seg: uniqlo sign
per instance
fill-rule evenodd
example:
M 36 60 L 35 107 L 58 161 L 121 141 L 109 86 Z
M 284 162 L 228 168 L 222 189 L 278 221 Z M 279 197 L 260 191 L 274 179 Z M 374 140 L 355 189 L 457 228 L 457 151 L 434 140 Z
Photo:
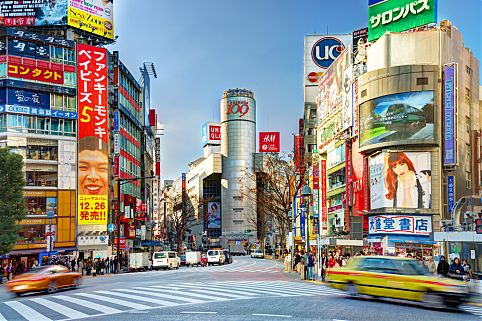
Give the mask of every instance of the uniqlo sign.
M 259 152 L 280 152 L 280 132 L 260 132 L 259 135 Z

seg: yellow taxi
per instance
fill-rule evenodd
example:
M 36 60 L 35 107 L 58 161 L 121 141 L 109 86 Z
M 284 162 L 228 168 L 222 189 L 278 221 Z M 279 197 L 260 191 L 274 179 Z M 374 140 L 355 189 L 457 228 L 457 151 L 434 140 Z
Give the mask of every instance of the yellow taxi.
M 424 302 L 426 306 L 438 308 L 445 307 L 456 307 L 470 299 L 470 290 L 465 282 L 437 276 L 429 272 L 425 267 L 421 266 L 417 260 L 397 257 L 381 256 L 360 256 L 351 258 L 348 264 L 344 267 L 327 270 L 327 280 L 332 287 L 346 291 L 350 296 L 365 295 Z
M 81 273 L 76 272 L 72 272 L 66 267 L 59 265 L 55 265 L 51 266 L 46 266 L 34 271 L 16 276 L 13 280 L 7 282 L 6 285 L 9 292 L 14 292 L 19 295 L 31 292 L 45 291 L 49 293 L 55 293 L 59 289 L 69 287 L 77 287 L 80 285 L 82 276 Z

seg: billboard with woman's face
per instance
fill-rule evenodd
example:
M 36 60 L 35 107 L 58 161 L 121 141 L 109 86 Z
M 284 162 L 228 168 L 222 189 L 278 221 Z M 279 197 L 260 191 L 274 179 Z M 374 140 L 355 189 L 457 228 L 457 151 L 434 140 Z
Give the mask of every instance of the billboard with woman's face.
M 208 228 L 221 228 L 221 218 L 220 212 L 221 214 L 220 207 L 221 203 L 219 202 L 208 202 Z
M 388 95 L 376 98 L 360 104 L 359 111 L 359 123 L 360 147 L 376 144 L 385 143 L 393 145 L 400 141 L 420 141 L 424 142 L 434 140 L 434 91 L 419 91 L 417 92 L 407 92 Z
M 431 157 L 430 152 L 384 152 L 369 159 L 370 181 L 370 204 L 372 210 L 382 208 L 397 208 L 428 209 L 432 207 L 431 169 Z

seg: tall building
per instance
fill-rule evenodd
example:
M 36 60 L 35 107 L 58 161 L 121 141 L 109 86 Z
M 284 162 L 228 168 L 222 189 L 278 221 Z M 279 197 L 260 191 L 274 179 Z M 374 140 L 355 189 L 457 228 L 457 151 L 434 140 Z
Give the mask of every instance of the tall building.
M 254 154 L 256 150 L 256 105 L 253 92 L 245 89 L 231 89 L 225 91 L 221 103 L 221 152 L 223 156 L 221 187 L 221 217 L 222 233 L 225 237 L 223 241 L 226 242 L 230 235 L 246 234 L 256 229 L 256 203 L 254 195 L 256 187 L 256 182 L 254 168 Z M 250 241 L 255 240 L 251 236 Z

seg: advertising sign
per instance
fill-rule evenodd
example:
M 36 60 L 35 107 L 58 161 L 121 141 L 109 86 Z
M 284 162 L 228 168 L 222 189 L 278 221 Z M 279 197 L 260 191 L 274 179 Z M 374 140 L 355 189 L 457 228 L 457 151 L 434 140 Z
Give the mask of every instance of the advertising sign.
M 227 97 L 227 105 L 225 109 L 225 119 L 229 121 L 230 120 L 240 120 L 255 121 L 255 104 L 253 99 L 246 97 Z M 222 116 L 222 121 L 224 118 Z
M 2 21 L 5 26 L 38 26 L 61 25 L 65 25 L 67 17 L 67 0 L 59 0 L 55 1 L 49 0 L 12 0 L 6 1 L 0 1 L 0 21 Z
M 369 145 L 383 143 L 392 144 L 402 141 L 433 141 L 434 137 L 434 91 L 419 91 L 417 92 L 407 92 L 388 95 L 379 97 L 363 103 L 359 107 L 359 123 L 360 147 Z
M 352 41 L 351 35 L 345 34 L 339 35 L 315 35 L 305 36 L 304 43 L 304 80 L 305 86 L 316 86 L 319 79 L 327 69 Z
M 48 44 L 38 44 L 21 39 L 16 39 L 8 38 L 8 49 L 9 55 L 16 56 L 26 57 L 34 59 L 45 60 L 50 60 L 50 50 Z
M 221 228 L 221 213 L 220 209 L 221 203 L 219 202 L 208 202 L 208 228 Z
M 280 132 L 260 132 L 259 135 L 259 152 L 263 153 L 264 152 L 280 152 Z
M 317 165 L 313 165 L 313 188 L 314 190 L 318 190 L 319 188 L 319 166 Z
M 356 78 L 362 74 L 366 72 L 367 58 L 368 33 L 368 28 L 364 28 L 357 30 L 353 31 L 353 53 L 352 55 L 354 67 L 354 78 Z
M 46 109 L 30 107 L 14 106 L 9 105 L 5 106 L 0 105 L 0 113 L 12 113 L 28 115 L 49 116 L 49 117 L 69 119 L 77 119 L 77 112 L 69 112 L 61 111 Z
M 220 123 L 214 122 L 207 122 L 203 125 L 202 130 L 202 143 L 203 147 L 209 144 L 210 145 L 220 145 L 221 141 L 221 127 Z
M 328 229 L 328 225 L 327 223 L 328 219 L 327 198 L 327 179 L 326 181 L 327 175 L 326 160 L 322 160 L 321 163 L 321 203 L 322 223 L 322 227 L 323 231 Z
M 46 208 L 47 216 L 51 218 L 57 215 L 57 198 L 55 197 L 47 197 L 46 200 Z
M 52 224 L 46 224 L 45 227 L 45 234 L 47 246 L 47 251 L 53 251 L 54 249 L 54 242 L 56 241 L 57 237 L 56 238 L 57 232 L 57 226 Z
M 432 207 L 432 188 L 431 165 L 431 157 L 430 152 L 384 152 L 369 159 L 370 177 L 370 202 L 372 210 L 382 208 L 405 208 L 428 209 Z
M 304 137 L 302 136 L 296 135 L 295 138 L 295 159 L 296 173 L 301 173 L 303 165 L 303 155 L 304 141 Z
M 28 40 L 40 41 L 54 45 L 72 48 L 76 47 L 75 46 L 75 42 L 71 40 L 67 40 L 62 38 L 58 38 L 50 35 L 44 35 L 35 33 L 25 30 L 10 27 L 5 29 L 8 36 L 15 36 L 16 38 L 20 38 Z M 6 2 L 1 0 L 0 0 L 0 2 Z M 61 1 L 56 1 L 59 2 Z
M 456 96 L 456 65 L 453 64 L 448 66 L 444 66 L 443 70 L 444 92 L 443 90 L 444 115 L 443 113 L 444 119 L 443 123 L 444 129 L 444 166 L 455 166 L 457 161 L 456 158 L 456 148 L 455 129 L 456 123 L 455 118 Z
M 78 44 L 78 99 L 79 121 L 78 140 L 78 225 L 96 224 L 101 225 L 107 225 L 109 183 L 109 167 L 108 152 L 109 134 L 108 119 L 109 115 L 107 102 L 108 98 L 107 91 L 108 86 L 107 79 L 107 60 L 106 49 L 82 44 Z
M 451 175 L 450 175 L 448 176 L 447 177 L 447 197 L 448 213 L 452 213 L 453 210 L 455 206 L 455 176 Z
M 346 165 L 345 169 L 346 179 L 346 198 L 345 202 L 346 206 L 345 207 L 345 225 L 350 229 L 350 214 L 352 207 L 353 184 L 352 153 L 352 143 L 347 142 L 345 145 Z
M 11 105 L 22 106 L 37 108 L 50 109 L 50 93 L 45 93 L 37 92 L 29 90 L 17 89 L 11 88 L 7 90 L 7 104 Z
M 436 22 L 437 16 L 436 0 L 400 0 L 374 1 L 369 0 L 374 3 L 368 7 L 368 15 L 369 19 L 368 24 L 369 42 L 373 41 L 379 38 L 388 31 L 393 32 L 399 32 Z
M 9 62 L 8 65 L 8 76 L 11 77 L 44 82 L 59 85 L 64 85 L 64 75 L 63 71 L 51 70 L 52 69 L 36 66 L 25 65 Z
M 429 236 L 432 232 L 432 217 L 428 215 L 377 215 L 369 217 L 369 234 L 391 234 L 414 235 Z
M 113 0 L 68 0 L 69 7 L 68 10 L 68 25 L 109 39 L 114 39 L 113 6 Z
M 350 46 L 340 55 L 319 80 L 318 87 L 318 94 L 316 98 L 317 109 L 318 125 L 326 122 L 328 117 L 342 108 L 343 110 L 340 116 L 342 125 L 342 130 L 352 126 L 352 71 L 351 48 Z
M 119 111 L 117 110 L 115 110 L 113 114 L 113 123 L 114 131 L 118 132 L 120 130 L 119 115 Z

